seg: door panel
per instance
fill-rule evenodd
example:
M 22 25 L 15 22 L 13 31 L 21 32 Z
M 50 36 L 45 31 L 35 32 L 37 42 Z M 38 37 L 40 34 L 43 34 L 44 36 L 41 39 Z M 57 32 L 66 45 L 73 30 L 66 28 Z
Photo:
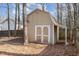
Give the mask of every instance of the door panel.
M 37 42 L 41 43 L 41 36 L 37 36 Z
M 37 42 L 42 43 L 48 43 L 48 40 L 50 40 L 50 34 L 49 36 L 50 32 L 50 26 L 48 25 L 36 25 L 35 30 L 36 30 L 35 33 L 36 38 L 35 36 Z
M 48 43 L 48 27 L 43 27 L 43 43 Z
M 48 36 L 43 36 L 43 42 L 47 44 L 48 42 Z
M 43 35 L 48 35 L 48 27 L 44 27 L 43 30 Z

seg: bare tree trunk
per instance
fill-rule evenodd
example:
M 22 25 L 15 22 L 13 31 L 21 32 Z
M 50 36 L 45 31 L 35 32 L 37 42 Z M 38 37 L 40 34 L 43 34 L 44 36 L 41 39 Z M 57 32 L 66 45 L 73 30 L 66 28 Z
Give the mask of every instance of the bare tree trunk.
M 57 21 L 59 24 L 59 3 L 57 3 Z
M 72 20 L 71 16 L 72 18 L 71 13 L 71 7 L 69 3 L 67 4 L 68 14 L 68 20 L 69 26 L 68 27 L 70 34 L 69 32 L 70 36 L 69 42 L 72 43 L 72 33 L 73 35 L 72 30 L 73 30 L 72 27 Z
M 20 7 L 18 2 L 18 31 L 20 28 Z
M 17 19 L 17 5 L 16 3 L 15 10 L 15 37 L 16 35 L 16 31 L 17 33 L 16 29 Z
M 74 40 L 75 42 L 74 43 L 76 44 L 76 35 L 77 23 L 77 4 L 75 3 L 73 4 L 74 10 L 74 32 L 73 30 L 74 34 L 73 32 L 74 36 Z
M 79 49 L 79 34 L 78 36 L 79 30 L 79 3 L 77 3 L 77 19 L 76 23 L 77 29 L 77 34 L 76 32 L 77 36 L 76 40 L 77 38 L 76 43 L 78 46 L 77 46 Z
M 7 2 L 7 8 L 8 20 L 8 35 L 10 38 L 10 20 L 9 9 L 9 4 Z
M 57 3 L 57 20 L 59 24 L 62 24 L 62 4 Z
M 60 6 L 60 19 L 61 21 L 60 21 L 62 25 L 62 5 L 61 3 Z
M 23 3 L 23 24 L 24 36 L 24 45 L 27 45 L 28 43 L 28 36 L 27 25 L 28 27 L 27 20 L 26 9 L 26 5 L 27 4 Z

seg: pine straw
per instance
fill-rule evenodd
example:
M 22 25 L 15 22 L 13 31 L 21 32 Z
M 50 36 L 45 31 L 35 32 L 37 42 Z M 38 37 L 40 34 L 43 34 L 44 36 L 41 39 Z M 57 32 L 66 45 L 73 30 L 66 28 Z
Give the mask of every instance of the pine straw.
M 36 55 L 40 53 L 47 45 L 34 44 L 30 43 L 30 44 L 26 46 L 22 45 L 14 45 L 8 44 L 0 45 L 0 53 L 3 54 L 5 53 L 6 54 L 19 55 Z M 2 51 L 2 52 L 1 53 L 1 51 Z
M 39 57 L 39 55 L 44 56 L 45 55 L 46 56 L 50 56 L 54 55 L 55 57 L 55 55 L 59 56 L 66 55 L 78 55 L 76 53 L 76 49 L 72 46 L 67 46 L 59 44 L 61 45 L 53 45 L 55 46 L 51 45 L 40 44 L 30 43 L 29 43 L 29 44 L 25 46 L 26 45 L 19 45 L 5 44 L 0 44 L 0 55 L 8 55 L 21 56 L 30 56 L 34 55 L 32 56 L 36 55 L 34 56 L 38 55 Z
M 23 42 L 23 38 L 19 38 L 17 37 L 18 38 L 13 37 L 7 38 L 9 37 L 2 37 L 0 40 L 0 55 L 7 55 L 20 56 L 37 56 L 35 55 L 40 56 L 64 56 L 62 55 L 66 56 L 69 55 L 69 56 L 73 55 L 77 55 L 78 52 L 78 56 L 79 55 L 78 51 L 76 49 L 76 47 L 72 46 L 65 46 L 65 44 L 60 44 L 52 45 L 42 44 L 30 43 L 27 45 L 23 45 L 24 41 Z M 1 42 L 2 42 L 2 43 L 1 44 Z

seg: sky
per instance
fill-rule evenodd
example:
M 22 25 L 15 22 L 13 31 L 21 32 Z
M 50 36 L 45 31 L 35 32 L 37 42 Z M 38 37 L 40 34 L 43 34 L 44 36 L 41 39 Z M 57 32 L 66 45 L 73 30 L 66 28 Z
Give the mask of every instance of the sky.
M 46 3 L 44 4 L 44 10 L 48 12 L 57 19 L 57 7 L 56 7 L 56 3 Z M 5 20 L 7 18 L 7 4 L 6 3 L 3 3 L 2 4 L 0 3 L 0 21 L 2 21 Z M 26 7 L 27 14 L 31 13 L 34 10 L 38 8 L 38 9 L 42 9 L 42 5 L 40 3 L 28 3 Z M 11 3 L 9 4 L 9 9 L 10 9 L 10 19 L 12 19 L 15 20 L 15 4 L 14 3 Z M 62 13 L 62 19 L 65 19 L 63 20 L 63 24 L 65 24 L 66 22 L 65 21 L 66 20 L 66 15 L 65 14 L 66 14 L 66 10 L 61 11 L 64 13 Z M 20 3 L 20 15 L 21 15 L 20 17 L 20 21 L 24 21 L 22 20 L 22 4 Z M 65 6 L 62 6 L 65 7 Z M 64 12 L 63 11 L 64 11 Z
M 48 11 L 51 15 L 56 17 L 57 14 L 56 9 L 56 4 L 54 3 L 48 3 L 44 5 L 45 9 L 45 11 Z M 6 18 L 7 16 L 7 4 L 6 3 L 2 3 L 2 5 L 0 2 L 0 18 Z M 27 4 L 27 13 L 28 11 L 27 15 L 28 14 L 37 8 L 42 9 L 42 7 L 40 3 L 36 4 L 38 3 L 30 3 L 32 4 Z M 10 17 L 13 18 L 15 17 L 15 4 L 11 3 L 9 4 L 10 10 Z M 20 4 L 20 13 L 22 13 L 22 4 Z

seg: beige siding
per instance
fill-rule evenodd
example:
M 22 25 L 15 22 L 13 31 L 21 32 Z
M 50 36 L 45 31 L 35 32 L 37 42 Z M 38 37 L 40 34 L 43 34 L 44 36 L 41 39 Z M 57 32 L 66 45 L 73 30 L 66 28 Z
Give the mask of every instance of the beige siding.
M 35 37 L 35 25 L 50 25 L 52 21 L 51 20 L 49 14 L 45 12 L 37 10 L 37 11 L 34 12 L 28 16 L 29 23 L 28 24 L 28 37 L 30 41 L 34 41 Z

